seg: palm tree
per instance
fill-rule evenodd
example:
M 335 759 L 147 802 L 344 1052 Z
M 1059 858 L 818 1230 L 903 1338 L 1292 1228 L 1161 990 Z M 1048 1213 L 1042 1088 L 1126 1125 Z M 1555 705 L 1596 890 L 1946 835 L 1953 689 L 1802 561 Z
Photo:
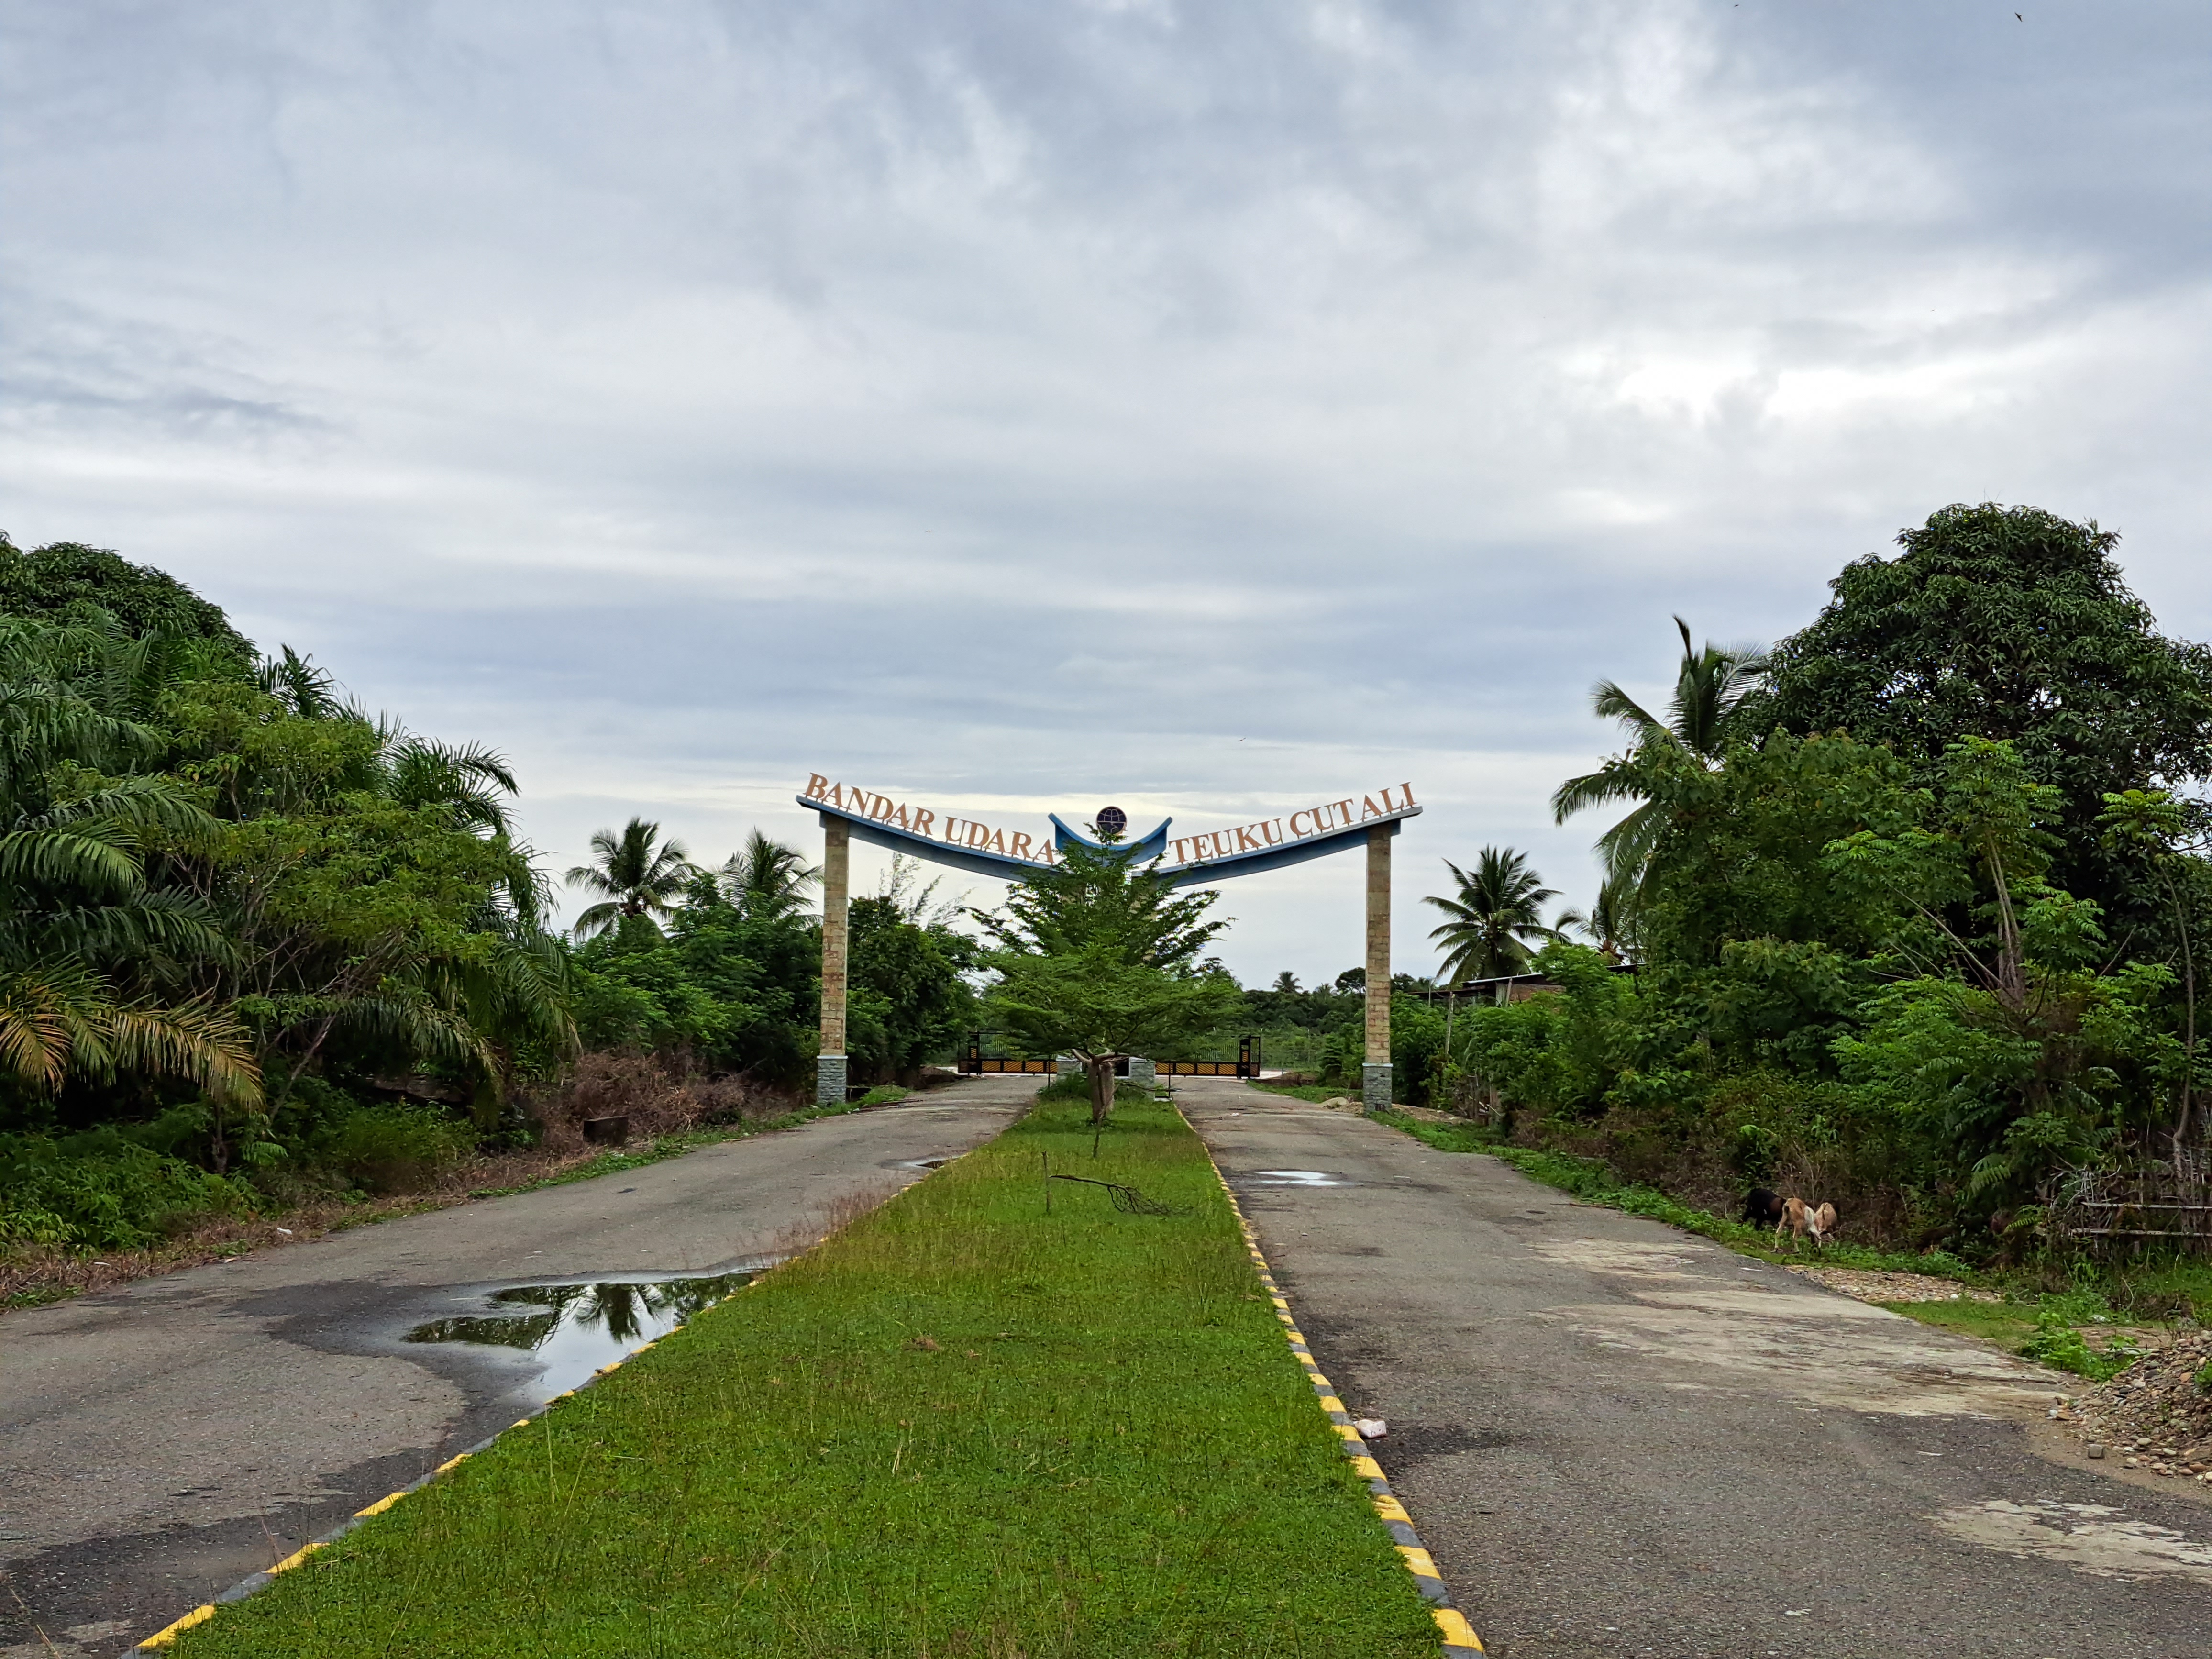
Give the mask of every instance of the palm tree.
M 775 921 L 792 915 L 804 908 L 805 889 L 820 882 L 821 871 L 807 865 L 800 850 L 774 841 L 757 828 L 750 831 L 744 848 L 724 862 L 717 875 L 717 884 L 726 898 L 744 915 L 754 920 Z
M 1556 823 L 1587 808 L 1622 801 L 1638 803 L 1630 813 L 1598 839 L 1597 846 L 1605 857 L 1607 881 L 1638 880 L 1663 824 L 1651 798 L 1653 777 L 1666 769 L 1687 764 L 1713 769 L 1722 757 L 1734 711 L 1765 682 L 1767 654 L 1758 646 L 1694 647 L 1686 623 L 1676 616 L 1684 652 L 1665 720 L 1645 710 L 1614 681 L 1601 680 L 1592 690 L 1593 712 L 1603 718 L 1620 720 L 1632 735 L 1632 748 L 1592 773 L 1569 779 L 1556 791 L 1552 803 Z
M 519 786 L 504 756 L 475 744 L 453 744 L 417 737 L 392 726 L 377 758 L 377 793 L 401 805 L 414 808 L 443 806 L 464 827 L 485 836 L 507 835 L 512 830 L 507 805 L 501 796 L 519 794 Z
M 1584 934 L 1607 957 L 1616 963 L 1634 953 L 1636 947 L 1636 886 L 1622 878 L 1603 881 L 1589 912 L 1571 908 L 1561 912 L 1553 925 L 1563 933 L 1571 928 Z
M 630 918 L 665 918 L 673 914 L 677 897 L 696 872 L 683 844 L 672 837 L 662 841 L 659 823 L 633 817 L 619 836 L 610 830 L 595 831 L 590 841 L 594 862 L 571 867 L 564 878 L 567 884 L 604 896 L 601 902 L 592 905 L 578 917 L 572 929 L 578 939 L 592 937 Z
M 1455 898 L 1428 896 L 1423 901 L 1443 912 L 1449 919 L 1429 936 L 1445 941 L 1446 957 L 1438 975 L 1447 984 L 1466 977 L 1485 978 L 1508 975 L 1525 968 L 1531 953 L 1526 940 L 1556 939 L 1556 931 L 1541 921 L 1540 906 L 1557 896 L 1528 865 L 1527 855 L 1510 848 L 1486 847 L 1480 850 L 1472 873 L 1445 860 L 1458 888 Z
M 159 751 L 160 736 L 131 717 L 147 699 L 148 678 L 167 641 L 129 636 L 108 617 L 59 625 L 20 617 L 0 618 L 0 1075 L 33 1092 L 54 1092 L 79 1078 L 109 1082 L 131 1075 L 191 1082 L 218 1105 L 258 1106 L 261 1084 L 250 1039 L 233 1014 L 188 984 L 187 964 L 226 961 L 231 951 L 208 903 L 193 892 L 149 882 L 149 849 L 172 854 L 203 849 L 219 828 L 183 782 L 133 770 Z

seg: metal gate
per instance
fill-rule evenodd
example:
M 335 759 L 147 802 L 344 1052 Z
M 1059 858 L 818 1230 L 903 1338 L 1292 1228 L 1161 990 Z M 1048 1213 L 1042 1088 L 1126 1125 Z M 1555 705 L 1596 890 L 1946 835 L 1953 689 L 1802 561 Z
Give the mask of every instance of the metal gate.
M 1157 1073 L 1161 1075 L 1257 1078 L 1260 1073 L 1261 1048 L 1261 1040 L 1253 1035 L 1239 1038 L 1237 1060 L 1234 1061 L 1183 1061 L 1158 1060 L 1154 1062 Z
M 1240 1037 L 1237 1061 L 1155 1060 L 1154 1065 L 1157 1075 L 1258 1078 L 1261 1070 L 1261 1041 L 1253 1035 Z M 982 1033 L 973 1034 L 957 1069 L 963 1074 L 1054 1073 L 1058 1068 L 1057 1060 L 985 1056 L 982 1052 Z M 1129 1056 L 1116 1056 L 1114 1065 L 1116 1076 L 1129 1076 Z

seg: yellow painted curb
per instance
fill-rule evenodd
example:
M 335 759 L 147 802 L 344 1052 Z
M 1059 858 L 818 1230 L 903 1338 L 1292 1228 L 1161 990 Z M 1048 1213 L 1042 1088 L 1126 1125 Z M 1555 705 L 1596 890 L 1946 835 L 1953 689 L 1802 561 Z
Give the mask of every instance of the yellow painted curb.
M 211 1618 L 216 1611 L 214 1604 L 204 1604 L 173 1622 L 140 1644 L 142 1648 L 151 1649 L 166 1647 L 171 1644 L 179 1633 Z
M 1234 1193 L 1207 1148 L 1208 1158 L 1247 1244 L 1249 1252 L 1291 1346 L 1356 1472 L 1366 1481 L 1377 1517 L 1392 1533 L 1395 1549 L 1414 1577 L 1438 1632 L 1445 1656 L 1486 1652 L 1481 1641 L 1463 1614 L 1449 1604 L 1449 1593 L 1429 1552 L 1419 1542 L 1407 1511 L 1389 1488 L 1381 1465 L 1370 1454 L 1329 1382 L 1318 1367 L 1259 1246 L 1256 1231 L 1244 1216 Z

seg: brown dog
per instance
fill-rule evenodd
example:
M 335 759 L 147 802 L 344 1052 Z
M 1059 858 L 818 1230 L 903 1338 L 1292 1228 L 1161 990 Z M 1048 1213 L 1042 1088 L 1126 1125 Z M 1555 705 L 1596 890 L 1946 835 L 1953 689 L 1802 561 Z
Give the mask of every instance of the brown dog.
M 1793 1196 L 1784 1200 L 1782 1216 L 1775 1232 L 1775 1243 L 1778 1246 L 1785 1229 L 1793 1234 L 1793 1244 L 1802 1241 L 1809 1236 L 1816 1249 L 1825 1245 L 1837 1226 L 1837 1213 L 1832 1203 L 1823 1202 L 1816 1206 L 1808 1206 L 1803 1200 Z

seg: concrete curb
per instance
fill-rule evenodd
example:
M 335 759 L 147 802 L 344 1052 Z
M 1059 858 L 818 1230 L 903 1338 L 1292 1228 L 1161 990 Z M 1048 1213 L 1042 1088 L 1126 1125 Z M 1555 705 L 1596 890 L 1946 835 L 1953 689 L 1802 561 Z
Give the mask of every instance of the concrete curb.
M 1256 1234 L 1218 1165 L 1212 1165 L 1244 1238 L 1261 1285 L 1265 1285 L 1292 1352 L 1306 1372 L 1320 1405 L 1331 1421 L 1346 1455 L 1365 1481 L 1375 1508 L 1425 1600 L 1439 1631 L 1445 1656 L 1486 1652 L 1482 1643 L 1462 1613 L 1452 1606 L 1449 1592 L 1402 1504 L 1394 1494 L 1379 1463 L 1373 1458 L 1327 1377 L 1321 1371 L 1259 1245 Z

